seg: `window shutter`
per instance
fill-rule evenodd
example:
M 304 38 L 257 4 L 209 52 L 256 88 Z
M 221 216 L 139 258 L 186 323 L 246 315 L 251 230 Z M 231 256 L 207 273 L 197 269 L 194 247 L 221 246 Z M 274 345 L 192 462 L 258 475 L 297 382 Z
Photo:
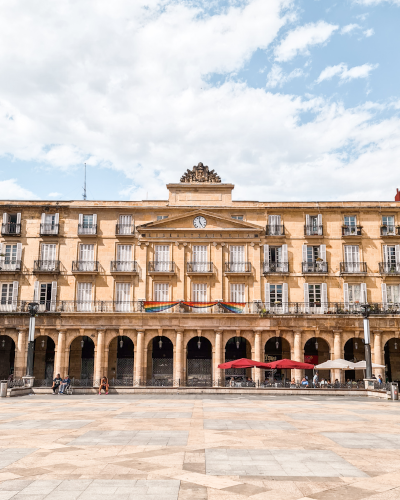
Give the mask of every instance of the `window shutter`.
M 8 220 L 8 215 L 7 213 L 3 213 L 3 224 L 7 224 Z
M 395 245 L 395 256 L 396 264 L 399 265 L 400 263 L 400 245 Z
M 264 267 L 263 271 L 265 272 L 269 272 L 269 245 L 264 245 Z
M 381 287 L 382 291 L 382 298 L 383 308 L 386 309 L 387 309 L 387 288 L 386 283 L 382 283 Z
M 389 262 L 388 246 L 387 245 L 383 245 L 383 259 L 385 264 L 388 264 Z
M 283 312 L 286 313 L 288 312 L 288 283 L 283 283 L 282 288 L 282 298 Z
M 21 243 L 17 243 L 17 247 L 16 258 L 17 262 L 20 261 L 21 261 L 22 255 L 22 245 Z M 1 252 L 1 247 L 0 249 L 0 254 Z
M 322 214 L 318 214 L 317 218 L 318 230 L 318 235 L 322 235 L 323 231 L 322 230 Z
M 93 214 L 93 225 L 96 225 L 97 223 L 97 214 Z
M 265 306 L 268 311 L 270 307 L 270 285 L 269 283 L 265 283 Z
M 53 281 L 52 283 L 51 294 L 51 310 L 54 312 L 56 309 L 57 291 L 57 281 Z
M 361 297 L 362 303 L 366 304 L 368 302 L 367 297 L 367 287 L 366 283 L 361 283 Z
M 3 243 L 0 243 L 0 257 L 2 253 L 2 251 Z M 2 258 L 1 256 L 0 258 Z
M 323 312 L 326 312 L 328 307 L 327 292 L 327 283 L 322 283 L 321 286 L 321 306 L 323 310 Z
M 310 235 L 311 231 L 310 224 L 310 217 L 307 213 L 306 218 L 306 235 Z
M 79 214 L 78 219 L 78 223 L 81 227 L 83 224 L 83 214 Z
M 17 224 L 21 224 L 21 213 L 17 213 Z
M 34 284 L 34 295 L 33 300 L 34 302 L 38 302 L 39 300 L 39 288 L 40 284 L 39 281 L 36 281 Z
M 343 292 L 344 308 L 347 309 L 349 308 L 349 292 L 348 283 L 344 283 L 343 286 Z
M 41 224 L 45 224 L 45 219 L 46 215 L 47 214 L 43 213 L 41 215 Z
M 303 244 L 302 247 L 302 262 L 307 262 L 307 245 Z
M 288 263 L 288 248 L 287 244 L 283 244 L 282 247 L 282 262 L 287 265 Z
M 320 245 L 320 258 L 324 261 L 322 262 L 326 262 L 326 245 Z
M 304 304 L 305 312 L 308 312 L 309 310 L 309 287 L 308 283 L 304 283 Z
M 59 213 L 56 213 L 55 216 L 55 222 L 54 220 L 55 225 L 58 225 L 59 223 Z

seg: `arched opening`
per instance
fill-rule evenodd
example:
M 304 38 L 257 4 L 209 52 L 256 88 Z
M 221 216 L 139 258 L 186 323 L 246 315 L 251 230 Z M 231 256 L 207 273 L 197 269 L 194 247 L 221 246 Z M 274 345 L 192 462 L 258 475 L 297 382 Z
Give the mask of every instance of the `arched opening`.
M 384 346 L 384 356 L 386 368 L 386 378 L 391 382 L 393 381 L 400 382 L 400 343 L 399 339 L 395 338 L 391 338 Z
M 53 379 L 54 370 L 55 348 L 55 344 L 52 338 L 48 336 L 38 336 L 34 341 L 34 353 L 33 372 L 36 382 L 39 380 L 47 380 L 49 381 Z
M 243 337 L 239 336 L 240 337 L 233 337 L 228 340 L 225 346 L 225 362 L 227 362 L 243 358 L 251 359 L 251 346 L 249 341 Z M 251 367 L 246 369 L 225 369 L 225 380 L 228 381 L 232 379 L 238 382 L 243 382 L 250 378 L 251 378 Z
M 108 377 L 111 385 L 133 385 L 134 363 L 134 345 L 132 340 L 126 336 L 118 336 L 113 339 L 109 345 L 108 366 Z
M 187 384 L 190 386 L 209 386 L 212 382 L 212 347 L 211 343 L 207 338 L 201 337 L 194 337 L 187 343 Z
M 330 359 L 330 352 L 329 345 L 323 338 L 317 337 L 313 337 L 308 340 L 305 344 L 304 349 L 304 362 L 309 363 L 316 365 L 320 364 Z M 330 370 L 318 370 L 319 380 L 324 379 L 331 380 Z M 305 375 L 308 379 L 311 383 L 313 376 L 313 370 L 305 370 Z
M 149 342 L 148 355 L 148 379 L 150 379 L 147 383 L 158 385 L 173 385 L 173 343 L 167 336 L 159 336 L 154 338 Z
M 291 351 L 289 342 L 285 339 L 280 337 L 271 337 L 265 344 L 265 362 L 271 362 L 283 359 L 291 359 Z M 279 369 L 275 370 L 270 370 L 266 371 L 265 378 L 274 379 L 280 381 L 284 379 L 290 378 L 291 370 L 284 370 Z
M 70 378 L 78 379 L 87 384 L 91 384 L 93 382 L 94 366 L 94 350 L 95 348 L 93 340 L 87 336 L 79 336 L 73 340 L 70 347 L 69 370 L 69 374 Z
M 14 340 L 10 337 L 6 335 L 0 335 L 0 379 L 7 379 L 9 376 L 14 374 L 15 360 L 15 344 Z
M 361 361 L 365 361 L 365 347 L 364 340 L 360 338 L 351 338 L 345 343 L 344 348 L 344 359 L 355 363 Z M 364 377 L 364 370 L 345 370 L 345 380 L 361 380 L 366 377 Z

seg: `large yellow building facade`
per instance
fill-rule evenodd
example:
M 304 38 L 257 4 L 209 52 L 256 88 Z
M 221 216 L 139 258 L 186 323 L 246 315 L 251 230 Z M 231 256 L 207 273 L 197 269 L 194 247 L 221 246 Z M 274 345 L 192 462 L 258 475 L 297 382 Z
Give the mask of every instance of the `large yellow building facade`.
M 233 185 L 222 183 L 216 173 L 201 164 L 186 172 L 179 183 L 168 185 L 168 201 L 115 202 L 95 201 L 0 202 L 3 213 L 0 256 L 0 377 L 25 375 L 28 326 L 27 303 L 39 302 L 40 308 L 36 323 L 34 373 L 38 381 L 50 380 L 54 373 L 69 374 L 81 383 L 94 384 L 105 374 L 116 385 L 216 385 L 235 372 L 224 373 L 217 367 L 222 361 L 244 357 L 263 360 L 286 358 L 317 363 L 330 359 L 344 358 L 358 361 L 364 359 L 363 331 L 360 305 L 366 302 L 372 304 L 371 325 L 373 361 L 387 368 L 373 370 L 395 380 L 400 378 L 399 312 L 400 256 L 400 202 L 264 202 L 232 200 Z M 253 376 L 261 382 L 265 374 L 256 369 Z M 325 373 L 325 377 L 338 378 L 340 373 Z M 346 376 L 363 377 L 357 372 Z

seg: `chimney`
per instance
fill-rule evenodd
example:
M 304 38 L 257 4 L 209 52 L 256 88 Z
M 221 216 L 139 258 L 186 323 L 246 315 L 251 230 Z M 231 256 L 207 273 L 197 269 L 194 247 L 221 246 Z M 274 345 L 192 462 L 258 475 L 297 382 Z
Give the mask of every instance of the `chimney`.
M 400 192 L 398 188 L 397 188 L 395 197 L 395 201 L 396 201 L 400 202 Z

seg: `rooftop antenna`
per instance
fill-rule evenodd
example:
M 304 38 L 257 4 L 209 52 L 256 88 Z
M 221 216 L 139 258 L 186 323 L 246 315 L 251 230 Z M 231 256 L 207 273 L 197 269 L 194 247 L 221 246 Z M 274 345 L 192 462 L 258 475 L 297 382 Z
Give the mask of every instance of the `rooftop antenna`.
M 84 178 L 83 195 L 83 200 L 86 200 L 87 199 L 86 188 L 86 163 L 84 163 Z

